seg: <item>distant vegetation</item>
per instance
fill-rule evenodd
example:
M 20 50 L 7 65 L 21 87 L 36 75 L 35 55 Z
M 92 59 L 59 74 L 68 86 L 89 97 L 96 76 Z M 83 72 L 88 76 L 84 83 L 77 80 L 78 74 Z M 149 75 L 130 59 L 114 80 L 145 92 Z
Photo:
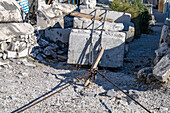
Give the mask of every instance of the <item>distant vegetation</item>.
M 141 33 L 149 33 L 148 26 L 149 28 L 149 22 L 150 16 L 148 12 L 148 10 L 142 2 L 141 0 L 132 1 L 130 2 L 122 2 L 122 0 L 114 0 L 110 5 L 110 7 L 112 10 L 122 12 L 129 13 L 133 16 L 131 16 L 131 21 L 134 23 L 135 27 L 135 35 L 136 37 L 140 36 Z

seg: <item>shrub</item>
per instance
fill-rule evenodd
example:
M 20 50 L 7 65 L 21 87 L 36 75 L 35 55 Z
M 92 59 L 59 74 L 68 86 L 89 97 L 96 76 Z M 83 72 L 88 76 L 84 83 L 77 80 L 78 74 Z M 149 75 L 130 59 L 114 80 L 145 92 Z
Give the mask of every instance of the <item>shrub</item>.
M 131 15 L 131 21 L 134 23 L 135 27 L 135 35 L 136 37 L 140 36 L 141 33 L 148 33 L 149 21 L 150 16 L 148 12 L 148 10 L 145 6 L 141 1 L 142 0 L 138 0 L 130 2 L 122 2 L 122 0 L 114 0 L 110 5 L 110 7 L 112 10 L 121 12 L 130 13 Z

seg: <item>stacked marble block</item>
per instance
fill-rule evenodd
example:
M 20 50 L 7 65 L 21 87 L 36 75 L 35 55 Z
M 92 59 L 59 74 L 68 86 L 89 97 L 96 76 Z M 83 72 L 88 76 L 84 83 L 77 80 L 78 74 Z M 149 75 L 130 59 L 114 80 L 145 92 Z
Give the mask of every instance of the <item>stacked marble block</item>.
M 64 28 L 64 17 L 70 13 L 78 7 L 75 5 L 67 4 L 59 3 L 55 1 L 53 1 L 53 3 L 49 5 L 45 4 L 45 0 L 41 0 L 40 2 L 39 0 L 38 9 L 37 22 L 37 26 L 39 26 L 39 29 L 44 30 L 49 27 L 58 28 Z
M 30 52 L 32 48 L 36 43 L 36 38 L 34 34 L 34 29 L 30 24 L 26 23 L 22 23 L 22 18 L 21 14 L 20 7 L 16 2 L 15 0 L 1 0 L 0 3 L 0 59 L 15 58 L 25 57 L 25 56 L 29 55 Z
M 93 40 L 94 52 L 93 56 L 94 62 L 97 57 L 100 51 L 100 43 L 105 50 L 105 51 L 102 58 L 100 64 L 99 62 L 99 66 L 104 67 L 118 68 L 123 66 L 123 62 L 125 50 L 125 45 L 127 33 L 123 31 L 129 31 L 130 22 L 131 18 L 131 15 L 127 13 L 112 11 L 107 11 L 106 19 L 112 19 L 113 21 L 112 23 L 108 22 L 105 22 L 103 34 L 102 31 L 101 32 L 102 28 L 103 21 L 95 20 L 94 25 Z M 89 56 L 90 42 L 92 30 L 93 22 L 91 19 L 75 17 L 74 19 L 74 23 L 73 28 L 70 34 L 69 41 L 68 58 L 67 62 L 70 64 L 89 65 Z M 81 13 L 90 14 L 94 15 L 94 9 L 81 9 L 80 11 Z M 105 10 L 96 10 L 96 17 L 104 17 Z M 101 37 L 102 34 L 102 39 L 100 42 Z

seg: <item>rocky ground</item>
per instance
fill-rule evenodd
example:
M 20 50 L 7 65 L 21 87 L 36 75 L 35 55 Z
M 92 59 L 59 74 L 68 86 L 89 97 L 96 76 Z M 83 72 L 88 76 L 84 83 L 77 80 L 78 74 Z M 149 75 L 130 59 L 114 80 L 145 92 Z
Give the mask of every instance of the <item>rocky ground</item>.
M 89 70 L 73 70 L 71 65 L 67 65 L 66 62 L 54 62 L 53 64 L 47 65 L 42 64 L 31 58 L 25 58 L 21 59 L 11 59 L 6 61 L 2 66 L 1 62 L 0 73 L 0 113 L 6 113 L 11 112 L 35 99 L 40 98 L 44 94 L 50 91 L 53 91 L 73 81 L 73 78 L 80 77 L 87 73 Z M 98 75 L 97 80 L 92 82 L 88 87 L 83 87 L 84 80 L 78 83 L 73 85 L 40 103 L 29 109 L 24 112 L 27 113 L 54 113 L 56 112 L 61 113 L 65 112 L 70 113 L 70 112 L 75 113 L 94 113 L 145 113 L 146 111 L 136 104 L 131 100 L 102 77 Z M 136 78 L 136 72 L 144 67 L 151 66 L 153 60 L 155 56 L 154 51 L 158 46 L 161 28 L 161 24 L 152 27 L 154 33 L 147 35 L 142 35 L 140 39 L 135 39 L 130 45 L 130 49 L 129 53 L 125 59 L 125 66 L 121 69 L 117 71 L 109 70 L 99 70 L 104 74 L 112 81 L 138 101 L 152 112 L 164 113 L 168 113 L 170 109 L 170 83 L 165 84 L 160 87 L 160 83 L 156 82 L 149 85 L 144 83 L 139 83 Z

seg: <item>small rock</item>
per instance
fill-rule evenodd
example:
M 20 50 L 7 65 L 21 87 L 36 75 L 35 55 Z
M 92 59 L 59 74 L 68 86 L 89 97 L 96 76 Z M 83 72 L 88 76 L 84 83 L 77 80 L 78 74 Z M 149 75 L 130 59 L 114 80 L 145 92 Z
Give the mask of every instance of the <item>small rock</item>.
M 18 52 L 18 56 L 19 58 L 24 57 L 26 57 L 28 55 L 28 51 L 29 49 L 27 47 L 26 49 L 22 50 L 24 51 Z
M 44 47 L 48 46 L 49 42 L 45 41 L 47 40 L 41 39 L 38 41 L 38 43 L 40 47 Z
M 26 77 L 26 76 L 30 75 L 28 73 L 24 72 L 22 73 L 21 74 L 21 75 Z
M 0 53 L 0 58 L 4 57 L 3 56 L 3 53 Z
M 43 53 L 48 56 L 51 55 L 55 54 L 55 52 L 54 52 L 52 47 L 50 46 L 46 47 L 43 52 Z
M 10 64 L 8 63 L 10 62 L 6 61 L 0 59 L 0 67 L 1 65 Z
M 39 53 L 36 57 L 40 62 L 44 61 L 44 57 L 45 59 L 46 57 L 43 53 Z
M 11 69 L 13 68 L 11 65 L 7 64 L 8 68 Z
M 152 73 L 152 68 L 150 67 L 146 67 L 138 71 L 137 78 L 140 78 L 138 79 L 142 78 L 146 78 L 149 73 Z
M 61 55 L 65 53 L 63 52 L 65 51 L 59 50 L 58 49 L 57 54 Z
M 165 55 L 170 52 L 170 48 L 165 46 L 166 47 L 160 47 L 159 49 L 155 50 L 156 56 L 160 56 L 161 57 Z
M 164 107 L 161 106 L 160 109 L 160 111 L 167 112 L 168 110 L 168 108 Z
M 4 64 L 6 65 L 2 65 L 3 68 L 8 68 L 8 65 Z
M 161 43 L 160 47 L 168 47 L 168 45 L 165 41 L 164 43 Z
M 129 108 L 132 109 L 139 109 L 140 107 L 140 106 L 132 103 L 132 104 L 129 105 Z
M 151 73 L 149 74 L 148 74 L 146 79 L 146 83 L 150 84 L 151 82 L 155 80 L 155 78 L 153 74 Z
M 111 97 L 115 96 L 114 97 L 116 96 L 116 93 L 113 88 L 112 90 L 108 90 L 106 94 L 107 96 Z
M 50 44 L 50 48 L 51 46 L 52 50 L 56 50 L 55 51 L 59 49 L 59 46 L 57 44 L 51 43 Z
M 6 55 L 4 52 L 3 57 L 4 60 L 7 59 L 7 53 Z
M 19 65 L 23 63 L 20 62 L 15 63 Z
M 36 67 L 36 65 L 28 62 L 22 62 L 23 65 L 30 67 Z
M 153 75 L 156 76 L 154 77 L 160 81 L 165 82 L 167 82 L 170 78 L 170 64 L 169 66 L 170 62 L 170 53 L 161 58 L 161 60 L 154 66 L 153 71 Z
M 9 45 L 5 42 L 2 42 L 0 45 L 0 50 L 6 50 L 8 46 Z
M 123 106 L 128 106 L 128 102 L 127 101 L 119 100 L 120 104 L 125 105 Z
M 6 55 L 7 53 L 7 58 L 17 58 L 17 52 L 13 51 L 11 51 L 5 50 Z

